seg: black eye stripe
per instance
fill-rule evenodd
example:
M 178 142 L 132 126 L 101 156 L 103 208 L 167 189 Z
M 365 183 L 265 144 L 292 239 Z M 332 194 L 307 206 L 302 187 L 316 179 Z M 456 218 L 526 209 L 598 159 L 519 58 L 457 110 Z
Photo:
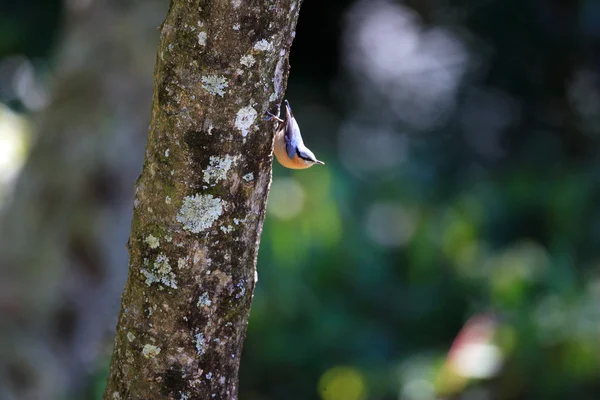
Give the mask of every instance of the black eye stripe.
M 298 149 L 296 152 L 296 153 L 300 158 L 306 161 L 315 162 L 312 159 L 302 156 L 300 152 L 299 151 Z

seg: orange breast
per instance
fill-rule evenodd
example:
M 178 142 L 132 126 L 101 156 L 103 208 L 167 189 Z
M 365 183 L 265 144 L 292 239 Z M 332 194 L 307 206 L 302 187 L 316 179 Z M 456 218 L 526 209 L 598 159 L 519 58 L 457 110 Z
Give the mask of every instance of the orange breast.
M 308 168 L 312 165 L 301 159 L 296 154 L 293 159 L 289 159 L 285 146 L 285 141 L 283 137 L 283 129 L 277 132 L 275 139 L 274 153 L 277 160 L 281 165 L 287 168 L 292 169 L 304 169 Z

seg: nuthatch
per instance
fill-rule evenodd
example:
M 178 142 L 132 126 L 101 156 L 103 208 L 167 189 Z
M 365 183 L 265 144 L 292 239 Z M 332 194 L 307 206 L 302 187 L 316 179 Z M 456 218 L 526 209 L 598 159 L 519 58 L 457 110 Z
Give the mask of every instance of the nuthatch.
M 324 165 L 324 162 L 317 160 L 314 154 L 304 144 L 298 124 L 296 120 L 293 116 L 289 102 L 285 99 L 286 112 L 284 121 L 268 111 L 269 119 L 273 119 L 277 121 L 281 124 L 278 128 L 275 136 L 274 147 L 274 154 L 280 164 L 286 168 L 295 169 L 305 169 L 317 164 Z

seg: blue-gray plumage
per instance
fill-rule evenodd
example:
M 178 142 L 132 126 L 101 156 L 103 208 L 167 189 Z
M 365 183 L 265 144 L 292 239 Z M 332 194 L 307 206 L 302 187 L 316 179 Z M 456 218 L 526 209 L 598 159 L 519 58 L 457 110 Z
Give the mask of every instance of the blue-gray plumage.
M 296 154 L 299 145 L 304 146 L 299 127 L 292 113 L 288 100 L 285 100 L 286 115 L 285 122 L 286 128 L 284 134 L 287 155 L 292 160 Z

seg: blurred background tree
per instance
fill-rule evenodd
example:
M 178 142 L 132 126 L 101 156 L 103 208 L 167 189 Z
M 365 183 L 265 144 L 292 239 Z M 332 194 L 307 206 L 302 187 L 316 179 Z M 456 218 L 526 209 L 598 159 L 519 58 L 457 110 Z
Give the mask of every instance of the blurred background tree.
M 595 1 L 517 0 L 459 1 L 330 0 L 304 2 L 292 51 L 288 95 L 308 145 L 328 166 L 295 173 L 276 166 L 258 265 L 259 277 L 241 369 L 240 400 L 308 399 L 339 400 L 435 399 L 441 396 L 475 399 L 596 399 L 600 390 L 600 170 L 598 139 L 600 132 L 600 7 Z M 32 149 L 41 148 L 45 130 L 29 128 L 35 115 L 57 115 L 51 109 L 58 74 L 68 60 L 106 66 L 110 46 L 100 51 L 84 39 L 70 52 L 66 42 L 69 10 L 113 4 L 97 0 L 31 1 L 24 3 L 3 1 L 0 16 L 0 100 L 5 104 L 0 115 L 0 175 L 4 214 L 13 215 L 20 187 L 72 179 L 70 174 L 57 176 L 50 165 L 33 177 L 19 167 Z M 155 49 L 158 31 L 144 30 L 148 23 L 158 24 L 163 13 L 132 8 L 138 2 L 130 1 L 115 7 L 136 17 L 118 22 L 100 12 L 89 12 L 79 23 L 97 32 L 116 32 Z M 480 346 L 459 361 L 464 380 L 440 379 L 446 369 L 448 352 L 462 327 L 472 316 L 492 311 L 500 317 L 485 348 Z M 127 265 L 125 247 L 133 187 L 138 165 L 121 183 L 125 210 L 107 248 L 116 253 L 107 263 L 116 289 L 109 300 L 115 316 Z M 62 278 L 44 269 L 45 257 L 34 268 L 25 263 L 11 266 L 32 276 L 26 281 L 2 280 L 1 310 L 11 312 L 11 321 L 30 318 L 14 293 L 55 284 Z M 107 351 L 86 361 L 86 398 L 98 398 L 104 383 L 111 341 L 106 341 Z M 128 161 L 140 164 L 148 112 L 120 114 L 118 107 L 93 122 L 95 127 L 139 117 L 137 155 Z M 53 236 L 52 218 L 26 249 L 32 256 L 65 244 L 63 236 Z M 92 201 L 102 194 L 92 190 L 89 202 L 70 203 L 63 197 L 37 191 L 42 204 L 55 202 L 68 210 L 85 203 L 84 216 L 100 208 Z M 15 224 L 2 225 L 3 274 L 9 249 L 18 248 Z M 126 70 L 141 77 L 153 61 L 135 55 L 132 47 L 115 59 L 139 60 Z M 60 109 L 65 125 L 89 114 L 74 107 Z M 86 158 L 87 136 L 82 135 L 69 154 Z M 142 94 L 127 99 L 149 112 L 149 97 Z M 97 98 L 97 89 L 83 87 L 84 98 Z M 108 230 L 116 228 L 111 219 L 101 220 Z M 106 81 L 117 91 L 122 80 Z M 3 326 L 2 347 L 10 346 Z M 29 218 L 36 210 L 24 209 L 21 215 Z M 83 187 L 84 181 L 72 181 L 73 188 Z M 57 327 L 69 323 L 55 318 Z M 495 358 L 497 368 L 486 368 Z
M 160 1 L 72 1 L 56 2 L 11 3 L 6 5 L 8 12 L 0 11 L 3 33 L 0 42 L 0 95 L 5 103 L 0 109 L 0 165 L 5 166 L 0 194 L 3 204 L 0 228 L 3 239 L 0 244 L 0 301 L 2 342 L 0 348 L 0 399 L 61 399 L 68 395 L 90 399 L 90 378 L 106 358 L 106 339 L 114 330 L 119 301 L 127 271 L 127 255 L 125 244 L 129 235 L 133 197 L 132 185 L 139 173 L 142 161 L 152 93 L 152 73 L 158 40 L 157 29 L 167 5 Z M 16 173 L 21 165 L 20 176 L 15 182 Z

